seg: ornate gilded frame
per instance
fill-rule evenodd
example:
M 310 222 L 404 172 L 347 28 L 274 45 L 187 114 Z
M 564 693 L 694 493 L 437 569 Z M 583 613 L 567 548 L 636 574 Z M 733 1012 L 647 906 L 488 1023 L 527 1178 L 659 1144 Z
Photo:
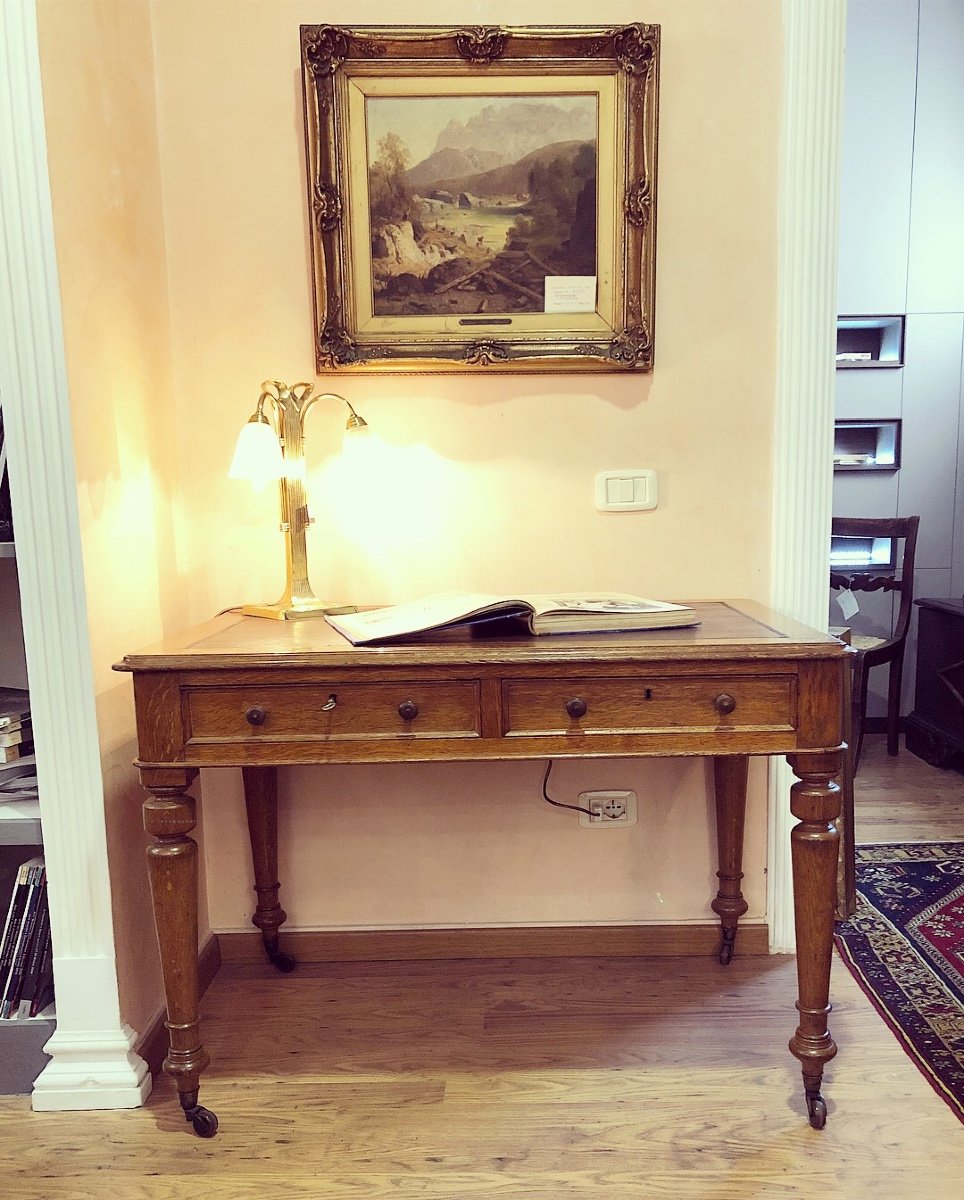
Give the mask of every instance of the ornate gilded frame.
M 659 26 L 634 24 L 622 27 L 369 27 L 301 26 L 301 34 L 317 368 L 320 373 L 400 371 L 441 372 L 484 370 L 506 372 L 649 371 L 653 363 L 655 279 L 655 223 Z M 527 314 L 485 310 L 485 300 L 474 313 L 378 315 L 374 263 L 366 107 L 372 97 L 456 98 L 551 97 L 579 104 L 583 92 L 595 100 L 595 238 L 591 245 L 595 310 L 560 315 L 534 308 Z

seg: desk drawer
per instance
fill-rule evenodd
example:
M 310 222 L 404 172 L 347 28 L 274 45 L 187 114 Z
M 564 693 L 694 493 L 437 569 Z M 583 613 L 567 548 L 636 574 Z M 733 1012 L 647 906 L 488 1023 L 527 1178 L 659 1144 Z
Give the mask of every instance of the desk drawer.
M 188 688 L 184 694 L 189 742 L 230 742 L 327 740 L 362 738 L 431 737 L 479 737 L 479 691 L 477 682 L 441 683 L 396 683 L 384 684 L 346 684 Z
M 527 680 L 505 681 L 503 696 L 504 728 L 507 735 L 575 733 L 597 734 L 695 730 L 792 730 L 796 724 L 796 679 L 791 675 L 765 678 L 725 677 L 584 678 L 568 680 Z

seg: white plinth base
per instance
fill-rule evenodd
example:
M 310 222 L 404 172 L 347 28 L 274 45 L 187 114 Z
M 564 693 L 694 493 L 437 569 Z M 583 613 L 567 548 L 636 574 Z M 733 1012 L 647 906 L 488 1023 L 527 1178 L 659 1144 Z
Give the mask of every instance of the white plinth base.
M 43 1049 L 53 1057 L 35 1083 L 31 1099 L 34 1111 L 64 1111 L 135 1108 L 144 1104 L 152 1089 L 152 1079 L 146 1062 L 132 1050 L 135 1033 L 126 1025 L 120 1029 L 98 1034 L 87 1031 L 77 1034 L 57 1030 Z

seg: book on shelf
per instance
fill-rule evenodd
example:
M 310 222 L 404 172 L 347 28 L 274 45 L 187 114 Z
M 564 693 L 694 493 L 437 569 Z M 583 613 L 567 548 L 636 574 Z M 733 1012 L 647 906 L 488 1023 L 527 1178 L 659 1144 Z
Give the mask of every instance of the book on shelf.
M 9 966 L 0 968 L 0 979 L 2 986 L 0 997 L 0 1019 L 9 1019 L 17 1016 L 33 939 L 35 935 L 42 896 L 46 894 L 46 873 L 43 858 L 30 860 L 21 866 L 17 881 L 17 891 L 25 885 L 25 895 L 22 909 L 16 929 L 10 928 L 9 948 L 6 936 L 4 943 L 4 964 L 9 958 Z
M 699 619 L 693 609 L 683 605 L 647 599 L 622 593 L 589 592 L 521 595 L 516 597 L 484 593 L 447 592 L 388 607 L 327 616 L 327 621 L 354 645 L 409 638 L 429 633 L 466 627 L 497 621 L 503 627 L 533 634 L 642 631 L 696 625 Z
M 33 756 L 27 756 L 6 766 L 23 766 L 23 770 L 15 774 L 11 774 L 4 770 L 0 770 L 0 804 L 7 802 L 13 803 L 39 798 L 38 782 L 33 761 Z
M 10 725 L 20 725 L 30 717 L 29 694 L 26 689 L 0 687 L 0 731 Z
M 46 1011 L 54 1002 L 53 954 L 48 922 L 48 928 L 41 954 L 38 972 L 38 978 L 33 996 L 30 1003 L 30 1017 L 46 1015 Z
M 24 755 L 29 753 L 33 750 L 32 727 L 28 716 L 23 717 L 11 716 L 6 724 L 0 725 L 0 766 L 15 762 Z
M 13 793 L 17 793 L 19 786 L 36 794 L 37 782 L 37 761 L 35 756 L 31 754 L 22 754 L 18 758 L 14 758 L 9 762 L 0 762 L 0 800 L 5 798 L 10 799 Z
M 49 908 L 46 883 L 45 879 L 39 893 L 34 930 L 28 947 L 22 980 L 20 986 L 16 1010 L 12 1009 L 10 1015 L 25 1018 L 35 1015 L 32 1011 L 33 1005 L 37 1003 L 45 954 L 49 948 L 50 942 Z
M 3 1011 L 3 1002 L 6 998 L 12 970 L 24 925 L 28 917 L 28 903 L 33 893 L 36 904 L 35 889 L 36 870 L 43 867 L 44 858 L 32 858 L 21 864 L 18 870 L 9 904 L 0 947 L 0 1016 Z

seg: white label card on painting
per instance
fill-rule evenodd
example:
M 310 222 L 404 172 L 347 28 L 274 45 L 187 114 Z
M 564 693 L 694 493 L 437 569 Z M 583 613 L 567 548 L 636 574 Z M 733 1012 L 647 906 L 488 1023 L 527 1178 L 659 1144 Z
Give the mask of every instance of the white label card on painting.
M 545 278 L 545 313 L 571 313 L 594 312 L 596 307 L 596 276 L 557 276 Z

